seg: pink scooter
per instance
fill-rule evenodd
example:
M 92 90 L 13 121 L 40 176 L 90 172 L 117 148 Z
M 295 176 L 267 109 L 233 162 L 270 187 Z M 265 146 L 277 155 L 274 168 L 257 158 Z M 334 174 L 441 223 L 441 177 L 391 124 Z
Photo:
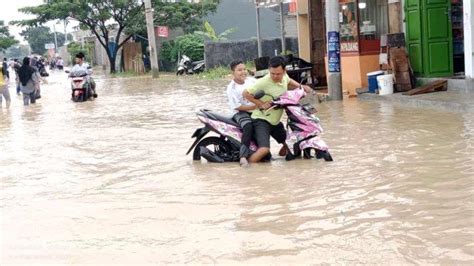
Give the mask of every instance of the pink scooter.
M 333 160 L 328 150 L 328 146 L 319 136 L 323 131 L 319 120 L 314 114 L 315 110 L 312 106 L 299 104 L 299 100 L 305 96 L 306 94 L 302 87 L 294 90 L 289 90 L 273 101 L 271 109 L 276 108 L 284 108 L 288 116 L 286 144 L 288 145 L 289 151 L 286 156 L 285 160 L 292 160 L 303 155 L 307 159 L 311 158 L 324 159 L 329 162 Z M 210 162 L 235 162 L 239 161 L 240 140 L 242 135 L 242 131 L 237 123 L 229 117 L 225 117 L 207 110 L 201 110 L 197 114 L 198 118 L 205 126 L 196 130 L 191 137 L 196 139 L 186 154 L 188 154 L 194 149 L 193 156 L 193 160 L 199 160 L 203 157 Z M 202 138 L 211 131 L 218 133 L 218 137 L 214 136 Z M 257 146 L 251 142 L 250 149 L 255 151 Z M 263 97 L 264 93 L 256 93 L 255 98 Z

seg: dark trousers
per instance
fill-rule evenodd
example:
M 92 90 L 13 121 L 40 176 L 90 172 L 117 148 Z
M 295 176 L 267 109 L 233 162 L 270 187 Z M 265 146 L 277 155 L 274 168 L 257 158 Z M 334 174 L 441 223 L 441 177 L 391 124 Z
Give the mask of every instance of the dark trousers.
M 250 148 L 250 143 L 252 139 L 253 133 L 253 127 L 251 118 L 249 113 L 241 111 L 233 115 L 233 119 L 239 124 L 243 131 L 242 137 L 241 140 L 241 146 L 239 154 L 240 158 L 244 157 L 247 158 L 250 156 L 251 152 Z

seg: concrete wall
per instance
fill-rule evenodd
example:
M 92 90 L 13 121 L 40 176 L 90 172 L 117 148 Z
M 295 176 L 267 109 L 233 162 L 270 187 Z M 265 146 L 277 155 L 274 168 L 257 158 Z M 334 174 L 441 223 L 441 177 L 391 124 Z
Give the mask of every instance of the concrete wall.
M 228 64 L 234 60 L 252 61 L 258 57 L 257 52 L 257 40 L 249 40 L 247 41 L 233 41 L 213 43 L 211 42 L 206 43 L 204 49 L 205 54 L 206 68 L 213 68 L 217 66 L 228 66 Z M 271 57 L 275 55 L 275 49 L 278 55 L 281 53 L 281 44 L 280 39 L 276 38 L 274 39 L 268 39 L 262 40 L 262 55 Z M 298 53 L 298 42 L 296 38 L 286 38 L 286 49 L 294 52 L 296 56 Z
M 465 74 L 466 78 L 470 79 L 474 79 L 474 51 L 473 47 L 474 39 L 474 20 L 473 16 L 474 12 L 474 4 L 472 0 L 463 0 L 464 24 L 464 42 L 465 64 Z
M 311 54 L 310 31 L 310 25 L 308 13 L 308 0 L 298 0 L 297 3 L 298 10 L 297 11 L 297 28 L 299 43 L 298 50 L 299 48 L 299 57 L 309 62 L 311 61 Z
M 237 28 L 237 31 L 228 36 L 228 40 L 246 40 L 256 36 L 256 18 L 255 5 L 253 0 L 221 0 L 216 12 L 207 16 L 204 20 L 208 20 L 215 30 L 217 34 L 221 33 L 226 30 L 233 27 Z M 277 6 L 270 8 L 260 8 L 260 20 L 261 34 L 262 38 L 273 38 L 280 37 L 280 30 L 279 7 Z M 290 18 L 286 23 L 285 27 L 289 37 L 295 36 L 296 32 L 296 23 Z M 284 14 L 288 14 L 288 4 L 285 3 Z

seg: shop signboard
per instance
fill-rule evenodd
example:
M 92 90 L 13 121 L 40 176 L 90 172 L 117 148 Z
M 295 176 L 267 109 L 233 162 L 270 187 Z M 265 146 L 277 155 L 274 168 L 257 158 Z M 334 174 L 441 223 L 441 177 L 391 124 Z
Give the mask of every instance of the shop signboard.
M 328 33 L 328 71 L 331 72 L 340 72 L 340 47 L 339 32 L 333 31 L 329 32 Z

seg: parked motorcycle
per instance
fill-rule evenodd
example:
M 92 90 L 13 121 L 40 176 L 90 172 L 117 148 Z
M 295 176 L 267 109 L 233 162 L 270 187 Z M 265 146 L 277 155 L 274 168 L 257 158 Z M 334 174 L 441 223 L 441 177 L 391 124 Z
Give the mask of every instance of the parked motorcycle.
M 196 74 L 204 71 L 205 69 L 205 64 L 204 60 L 201 60 L 193 62 L 189 57 L 183 54 L 180 60 L 179 59 L 176 75 L 191 74 Z
M 299 104 L 299 100 L 307 94 L 302 87 L 294 90 L 290 90 L 286 92 L 277 99 L 273 100 L 271 108 L 284 108 L 288 116 L 286 144 L 288 145 L 289 151 L 284 159 L 291 160 L 302 156 L 307 159 L 314 158 L 320 159 L 322 158 L 326 161 L 332 161 L 333 159 L 328 150 L 328 145 L 319 137 L 323 130 L 320 124 L 320 120 L 314 114 L 315 110 L 312 106 Z M 197 114 L 198 118 L 205 126 L 196 130 L 191 137 L 196 139 L 189 149 L 186 154 L 188 154 L 194 149 L 193 156 L 193 160 L 199 160 L 203 157 L 210 162 L 235 162 L 239 161 L 240 140 L 242 135 L 242 131 L 238 124 L 232 119 L 212 112 L 208 110 L 201 110 Z M 219 136 L 212 136 L 204 138 L 211 130 Z M 252 142 L 249 148 L 253 151 L 257 150 L 257 146 Z M 255 98 L 263 97 L 263 93 L 256 93 Z
M 85 71 L 81 69 L 82 70 L 76 70 L 71 72 L 66 70 L 67 71 L 64 72 L 69 73 L 69 78 L 71 78 L 71 91 L 72 89 L 71 99 L 75 102 L 81 102 L 86 101 L 92 97 L 91 89 L 91 85 L 87 78 L 88 73 Z

